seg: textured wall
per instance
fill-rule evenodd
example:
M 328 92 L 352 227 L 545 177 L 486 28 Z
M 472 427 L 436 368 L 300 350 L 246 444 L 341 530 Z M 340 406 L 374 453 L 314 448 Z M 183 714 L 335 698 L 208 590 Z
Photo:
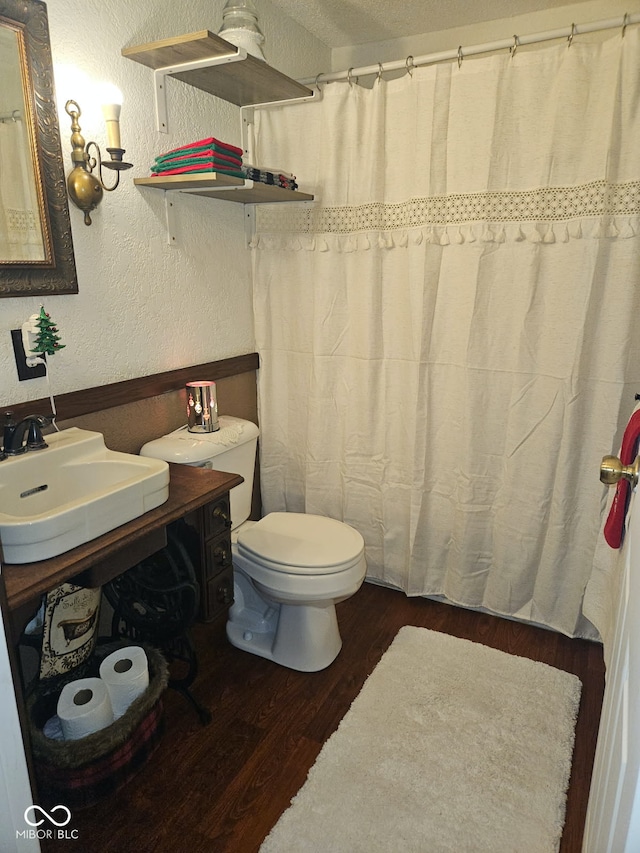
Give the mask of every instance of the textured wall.
M 132 177 L 145 177 L 155 154 L 209 135 L 236 144 L 240 142 L 240 109 L 170 78 L 168 84 L 170 134 L 156 132 L 152 71 L 120 56 L 121 48 L 205 29 L 218 31 L 224 0 L 144 0 L 48 0 L 48 10 L 65 170 L 70 171 L 69 120 L 63 108 L 67 98 L 77 99 L 84 113 L 80 120 L 84 136 L 106 146 L 104 123 L 100 116 L 91 117 L 90 98 L 82 95 L 81 76 L 94 82 L 109 80 L 123 90 L 122 143 L 134 168 L 123 174 L 121 187 L 105 197 L 89 228 L 84 225 L 81 212 L 72 206 L 71 217 L 79 285 L 79 295 L 3 299 L 0 303 L 0 402 L 2 406 L 48 395 L 45 378 L 18 382 L 9 330 L 20 326 L 43 303 L 58 324 L 65 348 L 50 359 L 53 392 L 62 393 L 254 351 L 250 253 L 245 247 L 244 205 L 184 195 L 175 198 L 178 245 L 168 246 L 163 192 L 133 188 Z M 268 62 L 293 77 L 307 76 L 329 66 L 328 49 L 301 28 L 275 11 L 268 0 L 259 0 L 260 23 L 266 38 L 264 49 Z M 67 86 L 70 68 L 75 80 Z
M 178 246 L 168 246 L 163 193 L 133 188 L 132 177 L 145 176 L 156 153 L 210 134 L 237 144 L 240 140 L 239 109 L 174 80 L 168 80 L 170 134 L 156 132 L 151 71 L 120 56 L 120 48 L 203 29 L 218 31 L 224 0 L 143 0 L 49 0 L 48 7 L 65 164 L 69 171 L 69 120 L 62 108 L 68 96 L 79 100 L 85 114 L 80 121 L 86 138 L 105 144 L 104 122 L 89 115 L 89 99 L 81 97 L 80 76 L 96 81 L 109 79 L 122 89 L 125 99 L 122 114 L 123 144 L 135 168 L 123 175 L 122 185 L 114 194 L 107 194 L 90 228 L 84 226 L 81 213 L 73 207 L 71 216 L 80 291 L 79 295 L 6 299 L 0 300 L 0 406 L 47 395 L 45 379 L 18 382 L 9 330 L 17 327 L 44 302 L 60 328 L 65 348 L 50 361 L 53 392 L 62 393 L 243 353 L 254 350 L 249 252 L 244 247 L 244 206 L 185 195 L 175 199 Z M 624 7 L 623 0 L 594 0 L 546 13 L 373 45 L 331 51 L 264 0 L 258 3 L 268 62 L 293 77 L 315 76 L 319 71 L 384 60 L 502 37 L 525 27 L 528 32 L 564 25 L 566 15 L 579 22 L 618 14 Z M 63 83 L 70 67 L 76 77 L 70 89 Z
M 515 14 L 508 18 L 502 18 L 445 30 L 433 30 L 402 39 L 398 39 L 334 49 L 332 53 L 332 69 L 336 71 L 383 62 L 405 59 L 409 55 L 417 56 L 456 48 L 460 45 L 472 45 L 512 38 L 514 34 L 530 34 L 560 28 L 570 27 L 573 22 L 577 24 L 624 16 L 625 12 L 634 13 L 634 5 L 626 0 L 585 0 L 585 2 L 573 2 L 569 4 L 527 14 Z M 580 38 L 594 38 L 591 36 L 580 36 Z

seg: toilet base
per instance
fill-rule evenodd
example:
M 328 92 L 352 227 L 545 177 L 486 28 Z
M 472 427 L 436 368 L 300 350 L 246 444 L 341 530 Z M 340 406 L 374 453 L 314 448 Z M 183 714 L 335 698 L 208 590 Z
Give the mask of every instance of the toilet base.
M 250 579 L 242 571 L 234 570 L 234 590 L 235 602 L 230 610 L 226 630 L 229 641 L 236 647 L 297 671 L 312 672 L 326 668 L 335 660 L 342 646 L 334 603 L 304 604 L 286 604 L 267 601 L 258 594 Z

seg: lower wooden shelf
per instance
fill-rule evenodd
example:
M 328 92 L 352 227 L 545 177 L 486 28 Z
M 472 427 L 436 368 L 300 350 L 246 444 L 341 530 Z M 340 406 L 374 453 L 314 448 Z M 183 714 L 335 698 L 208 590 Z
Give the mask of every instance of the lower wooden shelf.
M 305 201 L 313 201 L 313 195 L 280 187 L 229 176 L 214 172 L 174 175 L 162 177 L 136 178 L 133 182 L 136 186 L 170 191 L 174 191 L 248 204 Z

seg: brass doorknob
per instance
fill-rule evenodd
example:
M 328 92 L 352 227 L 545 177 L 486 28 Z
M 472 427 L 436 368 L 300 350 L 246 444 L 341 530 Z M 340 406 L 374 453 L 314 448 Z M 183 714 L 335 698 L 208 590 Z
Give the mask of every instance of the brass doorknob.
M 624 466 L 618 457 L 608 455 L 603 457 L 600 469 L 600 478 L 601 482 L 607 485 L 613 485 L 617 483 L 622 479 L 627 479 L 634 487 L 638 484 L 640 465 L 640 456 L 636 458 L 632 465 Z

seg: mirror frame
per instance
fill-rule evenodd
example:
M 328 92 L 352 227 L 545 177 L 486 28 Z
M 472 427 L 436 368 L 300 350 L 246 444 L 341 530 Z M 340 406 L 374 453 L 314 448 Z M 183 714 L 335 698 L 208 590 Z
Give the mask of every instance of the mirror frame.
M 35 128 L 40 174 L 36 179 L 42 186 L 45 208 L 41 213 L 49 222 L 52 246 L 53 264 L 45 267 L 41 264 L 0 262 L 0 297 L 35 296 L 78 293 L 77 278 L 55 96 L 53 69 L 46 4 L 40 0 L 0 0 L 0 19 L 5 18 L 10 24 L 19 25 L 24 35 L 26 70 L 33 91 L 24 93 L 29 100 Z

